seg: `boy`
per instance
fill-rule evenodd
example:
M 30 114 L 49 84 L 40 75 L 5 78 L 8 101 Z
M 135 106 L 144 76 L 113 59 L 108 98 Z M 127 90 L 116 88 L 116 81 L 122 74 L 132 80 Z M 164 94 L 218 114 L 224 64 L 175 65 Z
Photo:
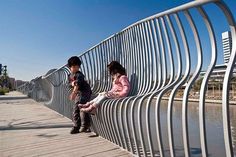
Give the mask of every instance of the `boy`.
M 87 132 L 91 130 L 89 130 L 90 124 L 90 116 L 88 113 L 80 112 L 80 110 L 78 106 L 78 104 L 83 104 L 87 103 L 90 99 L 92 92 L 90 87 L 88 83 L 84 80 L 84 76 L 82 72 L 79 71 L 81 65 L 81 61 L 78 56 L 74 56 L 68 59 L 68 66 L 70 69 L 71 73 L 69 77 L 69 82 L 73 89 L 71 94 L 70 96 L 70 100 L 74 100 L 75 102 L 75 104 L 73 108 L 73 113 L 72 118 L 74 125 L 71 131 L 71 134 L 75 134 L 81 132 Z

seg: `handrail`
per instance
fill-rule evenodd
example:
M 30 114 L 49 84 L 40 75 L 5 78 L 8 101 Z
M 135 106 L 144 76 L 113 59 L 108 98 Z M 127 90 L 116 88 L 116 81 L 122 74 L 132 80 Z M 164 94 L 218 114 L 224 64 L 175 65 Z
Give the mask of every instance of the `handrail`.
M 222 1 L 220 0 L 199 0 L 191 2 L 184 4 L 180 6 L 165 11 L 154 15 L 141 20 L 136 22 L 137 23 L 132 24 L 129 26 L 125 28 L 119 32 L 112 35 L 103 40 L 97 44 L 93 46 L 84 52 L 79 55 L 80 56 L 84 55 L 85 54 L 99 45 L 123 32 L 129 29 L 130 28 L 135 26 L 143 22 L 156 18 L 169 14 L 170 14 L 187 9 L 193 8 L 193 7 L 205 4 L 212 2 Z M 58 68 L 58 69 L 51 73 L 45 76 L 42 76 L 43 79 L 45 79 L 62 68 L 68 65 L 66 64 L 62 66 Z
M 97 115 L 92 117 L 94 132 L 136 155 L 145 157 L 150 156 L 154 157 L 159 156 L 184 156 L 188 157 L 192 155 L 192 146 L 198 148 L 200 156 L 217 155 L 231 157 L 235 154 L 233 146 L 236 144 L 232 139 L 231 126 L 232 119 L 229 111 L 230 101 L 235 99 L 230 97 L 230 86 L 234 71 L 234 64 L 236 60 L 236 33 L 235 20 L 231 12 L 225 3 L 219 0 L 197 0 L 151 16 L 130 25 L 119 32 L 114 34 L 87 50 L 79 56 L 82 62 L 81 69 L 90 84 L 94 94 L 104 91 L 108 91 L 111 87 L 111 80 L 108 76 L 106 67 L 107 63 L 113 60 L 117 60 L 126 68 L 131 84 L 131 91 L 128 97 L 121 99 L 113 99 L 105 101 L 97 111 Z M 73 102 L 69 101 L 68 97 L 70 93 L 69 87 L 66 82 L 69 72 L 67 65 L 63 65 L 58 69 L 19 87 L 19 90 L 38 101 L 44 102 L 47 106 L 68 117 L 71 118 Z M 221 152 L 212 152 L 213 147 L 209 142 L 212 135 L 208 133 L 208 125 L 209 121 L 206 116 L 207 99 L 212 98 L 207 95 L 211 92 L 207 90 L 210 82 L 214 75 L 214 68 L 226 68 L 221 75 L 223 81 L 222 88 L 219 92 L 221 95 L 218 101 L 221 101 L 222 119 L 221 123 L 224 130 L 219 136 L 224 139 L 224 143 L 220 146 Z M 217 41 L 222 35 L 213 21 L 219 18 L 212 16 L 207 5 L 213 6 L 214 11 L 221 13 L 222 23 L 225 26 L 226 30 L 230 30 L 232 39 L 232 48 L 229 63 L 224 66 L 219 67 L 216 64 L 222 52 L 219 48 L 223 44 Z M 199 126 L 195 133 L 200 134 L 198 146 L 191 138 L 192 132 L 189 131 L 194 127 L 188 120 L 196 113 L 188 113 L 192 106 L 197 107 L 196 111 L 198 116 L 197 123 Z M 177 129 L 174 121 L 178 118 L 179 125 Z M 181 100 L 179 108 L 176 100 Z M 206 67 L 206 72 L 202 73 L 203 67 Z M 190 98 L 198 102 L 191 102 Z M 180 136 L 175 136 L 176 132 Z

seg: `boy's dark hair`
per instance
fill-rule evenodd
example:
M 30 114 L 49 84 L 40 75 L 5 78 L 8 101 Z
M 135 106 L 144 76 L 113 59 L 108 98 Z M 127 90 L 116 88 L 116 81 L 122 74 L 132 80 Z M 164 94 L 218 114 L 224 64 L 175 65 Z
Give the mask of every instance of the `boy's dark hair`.
M 114 61 L 110 62 L 107 66 L 109 71 L 111 75 L 113 75 L 117 73 L 121 74 L 122 75 L 126 75 L 126 71 L 124 67 L 117 61 Z
M 68 59 L 68 67 L 79 65 L 77 66 L 81 66 L 81 59 L 80 61 L 79 57 L 75 56 L 72 56 L 72 57 Z

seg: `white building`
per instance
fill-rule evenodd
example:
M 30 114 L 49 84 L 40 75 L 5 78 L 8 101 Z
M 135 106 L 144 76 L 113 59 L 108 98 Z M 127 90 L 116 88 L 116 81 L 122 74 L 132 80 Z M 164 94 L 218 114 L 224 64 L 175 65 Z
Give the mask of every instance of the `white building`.
M 222 38 L 223 48 L 224 58 L 224 62 L 225 64 L 228 63 L 229 60 L 232 47 L 232 43 L 231 32 L 229 31 L 225 31 L 227 32 L 222 33 Z

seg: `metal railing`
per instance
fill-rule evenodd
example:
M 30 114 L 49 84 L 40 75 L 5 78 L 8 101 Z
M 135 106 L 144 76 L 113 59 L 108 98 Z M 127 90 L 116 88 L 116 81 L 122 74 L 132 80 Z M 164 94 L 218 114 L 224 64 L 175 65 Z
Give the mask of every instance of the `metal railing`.
M 109 90 L 112 84 L 107 72 L 106 66 L 110 61 L 115 60 L 119 61 L 127 70 L 127 74 L 131 83 L 131 89 L 130 96 L 122 99 L 113 99 L 105 101 L 97 111 L 96 116 L 93 116 L 93 130 L 101 136 L 120 146 L 138 156 L 177 156 L 175 138 L 181 138 L 183 147 L 182 156 L 191 156 L 189 128 L 189 120 L 188 108 L 190 104 L 189 100 L 193 87 L 200 75 L 201 70 L 206 70 L 201 83 L 198 100 L 199 114 L 200 154 L 203 156 L 209 156 L 207 140 L 206 117 L 205 105 L 207 84 L 218 61 L 221 50 L 219 39 L 221 36 L 222 27 L 230 31 L 232 36 L 232 46 L 230 59 L 225 72 L 222 93 L 222 121 L 224 138 L 225 156 L 230 157 L 234 155 L 234 151 L 230 124 L 229 95 L 229 89 L 234 67 L 236 50 L 236 45 L 235 22 L 231 13 L 223 1 L 217 0 L 197 0 L 149 17 L 131 25 L 101 42 L 79 56 L 82 61 L 81 71 L 84 73 L 95 94 L 100 92 Z M 35 79 L 28 83 L 19 87 L 19 90 L 36 100 L 44 102 L 46 105 L 64 115 L 71 118 L 72 107 L 73 103 L 67 100 L 70 92 L 67 83 L 67 77 L 69 70 L 65 65 L 58 69 L 49 71 L 46 75 Z M 181 102 L 182 118 L 181 131 L 181 136 L 174 138 L 173 115 L 173 109 L 176 103 L 175 98 L 182 89 Z M 164 104 L 166 107 L 166 121 L 162 115 L 163 109 L 161 109 Z M 224 19 L 217 23 L 219 13 Z M 220 27 L 216 26 L 220 23 Z

